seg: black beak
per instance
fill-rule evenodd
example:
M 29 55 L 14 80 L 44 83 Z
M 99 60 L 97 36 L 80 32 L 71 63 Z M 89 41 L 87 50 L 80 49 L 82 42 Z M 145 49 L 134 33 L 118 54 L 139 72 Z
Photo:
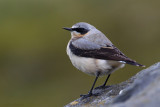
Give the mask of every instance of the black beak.
M 73 29 L 71 28 L 64 27 L 62 28 L 69 31 L 73 31 Z

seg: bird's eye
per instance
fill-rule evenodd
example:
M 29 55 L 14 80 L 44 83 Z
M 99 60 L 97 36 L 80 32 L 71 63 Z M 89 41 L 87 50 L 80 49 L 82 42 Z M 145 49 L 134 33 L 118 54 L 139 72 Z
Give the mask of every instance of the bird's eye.
M 83 28 L 74 28 L 73 30 L 78 32 L 82 34 L 85 34 L 89 31 L 87 29 Z

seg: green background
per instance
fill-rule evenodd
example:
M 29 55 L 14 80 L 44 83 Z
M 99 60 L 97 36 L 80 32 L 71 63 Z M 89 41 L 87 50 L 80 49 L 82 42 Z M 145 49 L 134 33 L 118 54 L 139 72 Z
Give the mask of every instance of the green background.
M 78 22 L 87 22 L 95 26 L 105 34 L 114 44 L 118 48 L 129 57 L 144 65 L 148 66 L 158 61 L 159 61 L 160 47 L 160 0 L 0 0 L 0 60 L 0 107 L 58 107 L 63 106 L 79 97 L 80 94 L 84 94 L 88 92 L 93 82 L 94 78 L 79 71 L 73 67 L 66 53 L 66 46 L 70 38 L 70 33 L 62 29 L 62 27 L 69 27 Z M 134 67 L 136 66 L 126 65 L 126 67 L 117 71 L 111 76 L 108 84 L 116 84 L 128 79 L 144 68 Z M 96 85 L 101 85 L 104 81 L 106 77 L 101 77 Z

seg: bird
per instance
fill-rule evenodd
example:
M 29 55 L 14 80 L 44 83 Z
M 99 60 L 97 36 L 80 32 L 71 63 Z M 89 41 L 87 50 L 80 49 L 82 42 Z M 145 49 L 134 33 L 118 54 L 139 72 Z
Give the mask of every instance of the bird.
M 93 90 L 97 80 L 100 76 L 108 75 L 103 85 L 99 86 L 102 88 L 106 87 L 106 84 L 111 74 L 112 73 L 120 68 L 122 68 L 127 64 L 143 67 L 146 67 L 143 65 L 138 63 L 134 60 L 131 59 L 124 54 L 116 47 L 114 45 L 102 32 L 92 25 L 88 23 L 84 22 L 80 22 L 75 24 L 71 27 L 64 27 L 62 28 L 66 30 L 71 32 L 71 38 L 68 43 L 67 48 L 66 50 L 70 60 L 74 67 L 83 72 L 87 74 L 92 75 L 96 77 L 90 90 L 88 93 L 89 94 L 79 95 L 84 98 L 85 98 L 89 97 L 93 95 Z

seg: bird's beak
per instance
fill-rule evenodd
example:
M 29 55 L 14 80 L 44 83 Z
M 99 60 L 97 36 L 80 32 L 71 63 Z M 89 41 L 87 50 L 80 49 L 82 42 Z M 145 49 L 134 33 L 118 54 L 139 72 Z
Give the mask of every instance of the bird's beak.
M 73 31 L 73 29 L 71 28 L 64 27 L 62 28 L 69 31 Z

